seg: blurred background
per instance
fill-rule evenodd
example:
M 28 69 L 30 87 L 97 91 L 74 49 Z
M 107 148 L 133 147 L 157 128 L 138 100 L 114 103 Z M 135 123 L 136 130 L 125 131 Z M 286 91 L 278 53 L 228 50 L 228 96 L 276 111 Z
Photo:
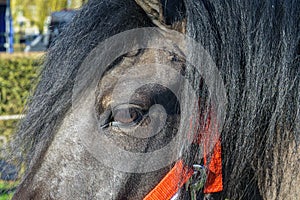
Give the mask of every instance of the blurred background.
M 12 195 L 19 180 L 19 174 L 22 169 L 19 165 L 18 167 L 6 159 L 7 155 L 6 150 L 11 136 L 16 129 L 20 120 L 22 119 L 24 107 L 27 99 L 33 90 L 42 66 L 44 52 L 47 50 L 55 38 L 58 37 L 63 28 L 67 26 L 76 12 L 88 0 L 0 0 L 0 173 L 0 200 L 4 200 L 11 199 Z

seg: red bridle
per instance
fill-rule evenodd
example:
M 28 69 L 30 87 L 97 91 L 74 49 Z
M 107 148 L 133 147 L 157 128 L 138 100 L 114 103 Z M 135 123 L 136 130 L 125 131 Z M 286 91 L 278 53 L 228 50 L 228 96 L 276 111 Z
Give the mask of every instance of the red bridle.
M 178 160 L 174 166 L 167 174 L 159 183 L 143 200 L 169 200 L 182 188 L 184 184 L 188 182 L 194 173 L 194 169 L 190 168 L 189 166 L 185 165 L 183 160 Z M 201 141 L 201 133 L 197 139 L 197 143 L 203 142 L 204 148 L 204 166 L 207 166 L 208 169 L 206 174 L 207 178 L 204 187 L 204 193 L 207 194 L 212 193 L 219 192 L 223 190 L 222 176 L 222 168 L 221 147 L 221 143 L 220 138 L 216 138 L 216 143 L 213 149 L 213 152 L 208 165 L 207 160 L 207 155 L 205 151 L 207 146 L 209 145 L 210 138 L 207 140 Z M 208 133 L 208 137 L 214 137 L 212 135 Z

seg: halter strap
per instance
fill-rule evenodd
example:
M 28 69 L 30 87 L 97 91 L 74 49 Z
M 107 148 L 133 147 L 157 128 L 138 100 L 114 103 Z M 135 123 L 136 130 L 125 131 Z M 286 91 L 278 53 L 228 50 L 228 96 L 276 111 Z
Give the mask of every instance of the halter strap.
M 170 200 L 180 189 L 186 183 L 187 183 L 192 176 L 194 172 L 194 170 L 184 165 L 182 160 L 178 160 L 174 166 L 167 174 L 158 184 L 143 200 Z M 219 192 L 223 190 L 222 177 L 222 170 L 221 147 L 221 143 L 219 139 L 214 148 L 213 154 L 208 167 L 208 171 L 207 178 L 204 189 L 204 193 L 212 193 Z M 207 163 L 206 158 L 204 162 L 205 166 Z
M 209 170 L 208 171 L 206 183 L 204 189 L 204 193 L 209 194 L 207 193 L 212 193 L 219 192 L 223 190 L 222 171 L 222 167 L 221 148 L 221 143 L 220 139 L 219 139 L 214 147 L 212 156 L 211 157 L 208 167 Z M 205 157 L 204 158 L 204 165 L 207 165 L 207 161 Z
M 193 174 L 193 170 L 188 168 L 188 167 L 183 165 L 183 161 L 179 159 L 174 166 L 160 182 L 143 200 L 168 200 L 172 198 L 179 190 L 190 178 Z

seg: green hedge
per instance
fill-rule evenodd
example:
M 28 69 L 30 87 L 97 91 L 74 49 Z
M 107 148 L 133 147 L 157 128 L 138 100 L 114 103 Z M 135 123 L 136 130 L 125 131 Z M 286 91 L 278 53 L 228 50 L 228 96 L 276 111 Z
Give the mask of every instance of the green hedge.
M 0 116 L 7 115 L 22 114 L 23 109 L 26 103 L 26 100 L 33 89 L 34 85 L 37 81 L 38 74 L 40 70 L 42 54 L 0 54 Z M 1 121 L 0 119 L 0 136 L 8 141 L 9 138 L 17 126 L 19 120 L 11 120 Z M 18 182 L 9 182 L 1 180 L 0 183 L 0 200 L 8 200 L 12 198 L 13 192 Z M 2 145 L 0 142 L 0 149 Z
M 34 87 L 34 82 L 36 82 L 37 76 L 40 70 L 41 62 L 41 56 L 33 55 L 25 55 L 12 55 L 0 56 L 0 116 L 5 115 L 22 114 L 23 109 L 30 92 Z M 16 126 L 18 120 L 10 120 L 6 121 L 0 121 L 0 135 L 4 135 L 7 137 L 12 133 Z

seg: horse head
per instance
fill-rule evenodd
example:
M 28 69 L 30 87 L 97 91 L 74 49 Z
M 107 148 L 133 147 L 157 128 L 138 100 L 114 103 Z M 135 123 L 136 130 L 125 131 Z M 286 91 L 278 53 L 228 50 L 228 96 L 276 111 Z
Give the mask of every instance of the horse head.
M 70 24 L 49 49 L 36 91 L 29 103 L 26 117 L 22 122 L 15 139 L 15 154 L 22 153 L 22 163 L 25 159 L 26 171 L 13 199 L 154 199 L 156 194 L 159 199 L 221 198 L 244 199 L 261 199 L 292 198 L 299 190 L 300 177 L 297 165 L 299 161 L 299 60 L 299 8 L 294 1 L 276 2 L 218 2 L 208 1 L 122 0 L 104 1 L 90 0 L 78 13 Z

